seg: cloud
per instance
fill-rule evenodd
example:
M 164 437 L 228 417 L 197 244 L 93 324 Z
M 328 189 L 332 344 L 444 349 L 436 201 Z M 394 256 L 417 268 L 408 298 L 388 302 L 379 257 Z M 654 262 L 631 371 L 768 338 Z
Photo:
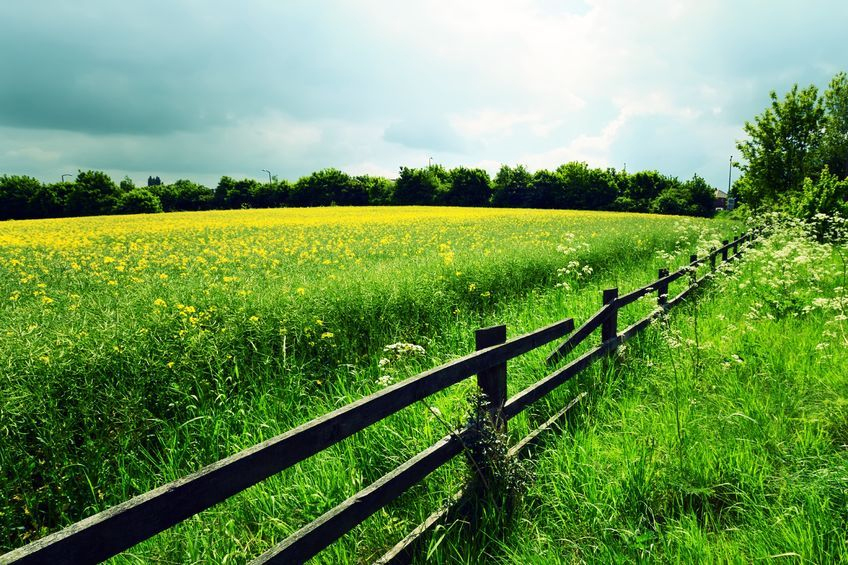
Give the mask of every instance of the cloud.
M 263 167 L 287 179 L 330 165 L 357 171 L 396 171 L 399 165 L 423 166 L 431 156 L 445 165 L 515 163 L 551 168 L 567 160 L 587 160 L 589 164 L 655 168 L 688 178 L 695 171 L 719 186 L 726 178 L 726 163 L 744 122 L 765 108 L 771 88 L 784 93 L 794 82 L 824 86 L 836 71 L 848 68 L 848 53 L 842 47 L 848 5 L 826 1 L 753 3 L 647 0 L 637 3 L 620 0 L 471 0 L 459 3 L 446 0 L 400 3 L 381 0 L 307 2 L 158 0 L 142 3 L 42 0 L 36 3 L 0 2 L 4 32 L 0 37 L 0 136 L 0 170 L 51 179 L 77 168 L 103 168 L 117 175 L 177 174 L 212 182 L 221 175 L 259 175 Z
M 389 142 L 399 144 L 409 148 L 435 152 L 451 153 L 462 152 L 464 145 L 461 138 L 447 121 L 437 118 L 412 118 L 393 123 L 384 131 L 384 139 Z

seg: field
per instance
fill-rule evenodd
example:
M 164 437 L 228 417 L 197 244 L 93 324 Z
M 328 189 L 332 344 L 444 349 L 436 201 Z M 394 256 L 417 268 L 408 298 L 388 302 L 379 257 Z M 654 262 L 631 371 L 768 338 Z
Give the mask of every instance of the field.
M 551 438 L 533 466 L 536 478 L 524 500 L 524 509 L 503 528 L 492 519 L 470 539 L 453 526 L 432 541 L 430 562 L 536 563 L 541 562 L 750 562 L 778 560 L 801 563 L 844 562 L 848 557 L 848 366 L 848 300 L 846 296 L 846 247 L 818 243 L 795 226 L 764 240 L 746 256 L 733 274 L 719 278 L 698 302 L 676 312 L 619 354 L 617 360 L 584 379 L 581 387 L 590 393 L 591 401 L 561 436 Z
M 653 278 L 658 267 L 673 265 L 699 248 L 703 251 L 718 240 L 719 223 L 670 217 L 586 212 L 432 208 L 327 208 L 299 210 L 239 211 L 17 222 L 5 224 L 0 237 L 0 295 L 4 309 L 0 349 L 4 376 L 0 392 L 0 528 L 4 550 L 12 548 L 272 436 L 396 380 L 471 349 L 473 329 L 491 323 L 507 322 L 511 336 L 567 316 L 578 318 L 596 308 L 602 286 L 636 287 Z M 445 433 L 443 422 L 426 406 L 396 415 L 384 423 L 128 552 L 122 559 L 219 560 L 251 557 Z M 463 473 L 449 467 L 320 556 L 329 562 L 372 558 L 393 543 L 457 488 Z M 447 421 L 458 422 L 464 415 L 467 386 L 431 400 Z M 511 368 L 511 392 L 544 374 L 530 365 Z M 535 415 L 516 420 L 514 434 L 527 429 Z

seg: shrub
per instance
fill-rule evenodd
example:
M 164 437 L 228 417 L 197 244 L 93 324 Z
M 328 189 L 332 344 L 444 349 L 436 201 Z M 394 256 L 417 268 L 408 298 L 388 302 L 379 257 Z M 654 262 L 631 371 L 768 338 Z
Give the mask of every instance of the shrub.
M 161 202 L 157 196 L 145 188 L 136 188 L 124 194 L 120 197 L 116 208 L 116 212 L 124 214 L 155 213 L 163 211 Z

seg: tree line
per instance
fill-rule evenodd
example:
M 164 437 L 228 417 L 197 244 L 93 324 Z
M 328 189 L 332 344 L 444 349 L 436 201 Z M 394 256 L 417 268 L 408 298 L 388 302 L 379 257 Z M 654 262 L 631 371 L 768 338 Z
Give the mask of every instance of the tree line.
M 821 93 L 814 84 L 800 90 L 796 83 L 781 99 L 774 90 L 770 94 L 771 104 L 761 113 L 745 124 L 746 139 L 736 144 L 745 161 L 737 165 L 744 173 L 733 186 L 732 193 L 754 211 L 779 210 L 811 220 L 819 214 L 836 215 L 848 218 L 848 75 L 843 71 L 834 76 L 825 90 Z
M 46 184 L 29 176 L 0 175 L 0 219 L 18 219 L 221 209 L 323 206 L 402 205 L 486 206 L 554 209 L 606 210 L 708 216 L 714 211 L 714 189 L 696 174 L 688 182 L 653 171 L 630 173 L 613 169 L 590 168 L 585 162 L 569 162 L 552 171 L 540 170 L 532 173 L 523 166 L 502 166 L 493 179 L 483 169 L 460 167 L 449 170 L 439 165 L 417 168 L 401 167 L 397 179 L 366 175 L 354 176 L 333 168 L 318 171 L 292 182 L 274 178 L 267 182 L 223 176 L 214 190 L 184 178 L 167 185 L 157 176 L 148 178 L 147 186 L 136 186 L 128 176 L 117 184 L 102 171 L 79 171 L 74 181 Z

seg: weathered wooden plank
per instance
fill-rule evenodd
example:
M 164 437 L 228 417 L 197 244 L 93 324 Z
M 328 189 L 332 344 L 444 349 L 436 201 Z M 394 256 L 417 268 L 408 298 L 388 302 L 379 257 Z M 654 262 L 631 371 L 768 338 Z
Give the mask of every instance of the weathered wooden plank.
M 448 505 L 432 514 L 379 560 L 375 562 L 379 564 L 398 563 L 407 563 L 410 559 L 410 548 L 421 541 L 425 533 L 444 519 L 452 505 Z M 536 429 L 509 450 L 510 456 L 515 456 L 523 452 L 533 445 L 543 431 L 549 428 L 565 415 L 587 393 L 582 393 L 578 397 Z M 634 337 L 650 325 L 665 309 L 658 308 L 640 320 L 623 330 L 618 336 L 619 343 L 623 343 Z M 655 290 L 652 286 L 660 284 L 670 278 L 667 269 L 661 269 L 657 282 L 617 298 L 620 307 L 630 303 Z M 526 405 L 519 405 L 515 397 L 509 402 L 508 417 L 510 418 L 522 411 Z M 696 280 L 699 286 L 712 277 L 710 272 Z M 707 260 L 690 257 L 690 263 L 705 264 Z M 713 262 L 720 250 L 712 250 L 708 258 Z M 460 492 L 453 497 L 454 502 L 460 500 Z M 676 297 L 668 307 L 672 307 L 678 302 Z M 586 356 L 593 356 L 601 352 L 588 352 Z M 585 328 L 585 323 L 575 334 L 573 338 Z M 581 367 L 578 371 L 586 367 Z
M 386 553 L 374 562 L 374 565 L 397 565 L 411 562 L 412 548 L 418 546 L 423 542 L 424 536 L 438 524 L 448 520 L 450 516 L 461 512 L 461 507 L 467 502 L 468 492 L 464 489 L 452 495 L 446 505 L 431 514 Z M 555 425 L 571 411 L 588 393 L 582 392 L 562 409 L 508 450 L 508 457 L 518 457 L 526 455 L 529 449 L 537 444 L 540 435 Z
M 675 281 L 685 274 L 687 271 L 686 267 L 682 267 L 671 274 L 668 274 L 657 281 L 657 285 L 662 284 L 667 285 Z
M 506 422 L 502 417 L 501 412 L 507 396 L 507 363 L 505 362 L 478 373 L 477 378 L 477 385 L 487 397 L 489 404 L 488 410 L 490 421 L 495 428 L 506 431 Z M 480 350 L 503 343 L 506 339 L 506 325 L 501 325 L 480 329 L 475 332 L 475 348 Z
M 461 438 L 453 434 L 445 437 L 435 444 L 407 461 L 296 532 L 274 547 L 252 561 L 252 565 L 268 563 L 283 564 L 303 563 L 399 496 L 415 484 L 462 451 L 463 445 Z
M 696 288 L 696 285 L 690 285 L 685 288 L 677 295 L 674 298 L 670 299 L 667 306 L 670 308 L 676 306 L 686 298 Z
M 629 292 L 618 297 L 617 300 L 618 307 L 622 308 L 657 290 L 656 281 L 655 282 Z
M 596 329 L 603 323 L 610 314 L 612 307 L 611 303 L 604 306 L 581 325 L 569 338 L 557 347 L 548 357 L 546 361 L 549 365 L 557 362 L 581 343 Z
M 618 339 L 608 341 L 584 354 L 548 376 L 528 387 L 508 400 L 504 408 L 504 414 L 507 419 L 511 419 L 525 409 L 531 404 L 543 397 L 556 388 L 579 373 L 597 359 L 605 355 L 618 345 Z
M 620 343 L 624 343 L 639 333 L 651 324 L 652 321 L 665 311 L 663 308 L 657 308 L 643 318 L 629 326 L 620 333 L 619 336 Z
M 508 341 L 501 345 L 478 351 L 400 382 L 210 465 L 192 474 L 135 497 L 4 555 L 3 560 L 24 563 L 73 563 L 102 561 L 333 445 L 372 424 L 417 401 L 484 370 L 513 358 L 570 333 L 573 329 L 573 319 L 566 319 Z
M 425 535 L 438 524 L 449 521 L 456 515 L 461 515 L 469 500 L 470 494 L 468 488 L 464 488 L 453 494 L 446 504 L 432 513 L 422 522 L 380 558 L 374 561 L 374 565 L 398 565 L 410 563 L 412 559 L 413 551 L 423 543 Z

